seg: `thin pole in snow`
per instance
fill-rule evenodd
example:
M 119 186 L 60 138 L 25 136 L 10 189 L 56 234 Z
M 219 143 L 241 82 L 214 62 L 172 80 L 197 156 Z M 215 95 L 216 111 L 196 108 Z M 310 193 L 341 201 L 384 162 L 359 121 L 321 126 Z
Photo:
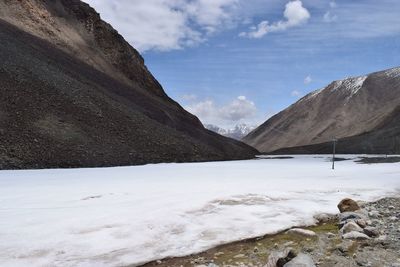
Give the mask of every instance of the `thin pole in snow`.
M 332 170 L 336 169 L 335 168 L 335 161 L 336 145 L 337 139 L 333 138 L 333 148 L 332 163 Z

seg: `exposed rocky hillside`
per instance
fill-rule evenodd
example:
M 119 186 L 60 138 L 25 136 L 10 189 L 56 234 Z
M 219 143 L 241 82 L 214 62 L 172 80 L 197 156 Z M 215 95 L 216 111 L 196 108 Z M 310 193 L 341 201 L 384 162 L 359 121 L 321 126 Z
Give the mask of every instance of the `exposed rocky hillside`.
M 0 0 L 0 168 L 35 168 L 109 166 L 137 164 L 156 162 L 220 160 L 252 158 L 258 151 L 237 141 L 223 137 L 205 129 L 197 118 L 186 111 L 166 95 L 160 85 L 147 69 L 141 56 L 108 24 L 101 20 L 95 10 L 78 0 Z
M 219 127 L 215 125 L 209 124 L 204 125 L 205 127 L 206 128 L 221 135 L 232 138 L 238 140 L 240 140 L 247 135 L 253 130 L 257 127 L 253 126 L 250 126 L 246 124 L 242 123 L 241 123 L 232 128 L 228 129 L 226 129 Z
M 271 118 L 243 139 L 247 143 L 264 152 L 278 151 L 278 153 L 326 153 L 332 151 L 331 139 L 335 138 L 339 139 L 338 146 L 338 153 L 400 153 L 400 123 L 399 119 L 400 105 L 400 68 L 394 68 L 389 70 L 373 73 L 369 75 L 336 81 L 324 88 L 311 93 L 304 97 L 294 104 Z

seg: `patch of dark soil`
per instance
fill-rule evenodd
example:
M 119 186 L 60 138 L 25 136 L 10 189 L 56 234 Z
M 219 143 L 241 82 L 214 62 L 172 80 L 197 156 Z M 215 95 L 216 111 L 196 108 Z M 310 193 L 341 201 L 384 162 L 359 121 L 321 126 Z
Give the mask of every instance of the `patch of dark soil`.
M 362 157 L 361 159 L 356 161 L 357 163 L 368 164 L 385 163 L 396 163 L 400 162 L 400 157 Z
M 287 156 L 284 156 L 280 157 L 264 157 L 261 159 L 292 159 L 295 157 Z

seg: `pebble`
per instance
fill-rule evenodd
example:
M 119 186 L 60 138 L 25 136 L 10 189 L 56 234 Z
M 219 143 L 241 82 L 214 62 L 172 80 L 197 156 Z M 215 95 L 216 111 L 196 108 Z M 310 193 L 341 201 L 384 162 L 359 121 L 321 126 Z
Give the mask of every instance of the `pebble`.
M 369 235 L 368 237 L 366 234 L 354 231 L 342 235 L 343 239 L 362 240 L 366 240 L 369 239 Z
M 295 234 L 307 237 L 315 237 L 316 235 L 317 234 L 313 231 L 299 228 L 294 228 L 287 231 L 288 234 Z
M 380 217 L 380 213 L 376 210 L 374 210 L 368 213 L 368 215 L 372 218 L 376 218 Z
M 352 245 L 352 241 L 348 240 L 344 240 L 341 244 L 337 245 L 336 248 L 339 252 L 343 254 L 348 254 L 346 253 L 350 250 L 349 249 Z
M 325 213 L 321 214 L 319 214 L 314 216 L 314 217 L 318 222 L 319 223 L 325 223 L 336 220 L 337 219 L 337 215 Z
M 288 247 L 296 243 L 292 241 L 289 241 L 283 244 L 284 247 Z
M 326 234 L 328 238 L 332 238 L 336 236 L 334 233 L 329 232 Z
M 300 253 L 300 254 L 295 257 L 295 258 L 284 265 L 282 266 L 285 267 L 314 267 L 316 266 L 310 256 L 306 254 Z
M 356 219 L 356 223 L 362 228 L 364 228 L 368 225 L 366 221 L 367 220 L 362 219 L 358 219 L 357 221 Z
M 233 257 L 234 258 L 243 258 L 246 256 L 243 254 L 238 254 Z
M 357 232 L 363 232 L 363 230 L 358 224 L 353 221 L 348 221 L 340 230 L 342 234 L 344 234 L 349 233 L 354 231 Z
M 387 239 L 387 235 L 382 235 L 380 236 L 375 240 L 380 241 L 386 241 Z
M 368 265 L 368 261 L 361 259 L 357 259 L 356 262 L 357 265 L 360 266 L 367 266 Z
M 363 232 L 370 237 L 377 237 L 379 235 L 379 231 L 376 228 L 372 227 L 367 227 L 363 229 Z
M 347 220 L 351 220 L 366 219 L 366 216 L 363 214 L 359 212 L 344 212 L 340 214 L 339 215 L 339 221 L 342 222 Z

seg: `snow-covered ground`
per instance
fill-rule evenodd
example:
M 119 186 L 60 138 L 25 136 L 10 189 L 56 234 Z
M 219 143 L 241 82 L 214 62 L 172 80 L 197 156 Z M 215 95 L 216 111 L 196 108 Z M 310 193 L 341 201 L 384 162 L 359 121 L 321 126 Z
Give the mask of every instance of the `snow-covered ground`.
M 178 164 L 162 164 L 130 167 L 93 169 L 18 171 L 0 171 L 0 266 L 117 266 L 140 263 L 169 256 L 183 255 L 203 250 L 222 243 L 278 231 L 292 226 L 313 223 L 313 215 L 317 213 L 337 213 L 336 206 L 343 197 L 351 197 L 360 200 L 370 200 L 396 193 L 400 188 L 400 164 L 357 164 L 352 161 L 337 162 L 336 170 L 332 171 L 326 157 L 306 156 L 296 156 L 296 159 L 263 159 L 243 161 Z

